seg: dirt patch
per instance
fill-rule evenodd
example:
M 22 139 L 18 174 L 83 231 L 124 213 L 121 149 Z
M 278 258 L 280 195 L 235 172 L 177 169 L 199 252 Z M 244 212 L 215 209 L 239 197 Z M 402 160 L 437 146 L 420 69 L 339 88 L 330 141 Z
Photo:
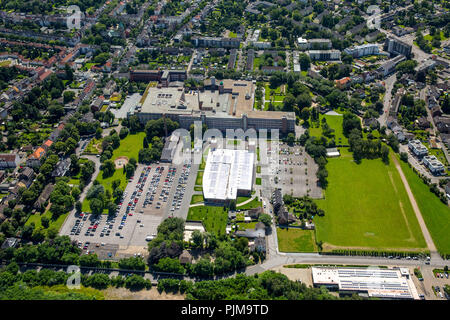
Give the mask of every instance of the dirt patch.
M 312 276 L 311 272 L 311 268 L 286 268 L 282 266 L 277 267 L 271 269 L 271 270 L 282 273 L 283 274 L 287 276 L 290 280 L 295 281 L 299 280 L 303 283 L 308 286 L 313 286 Z
M 114 160 L 116 170 L 122 168 L 127 164 L 129 160 L 128 157 L 124 156 L 120 156 L 122 157 L 119 157 Z
M 337 246 L 326 243 L 323 243 L 322 248 L 323 248 L 323 252 L 331 252 L 332 250 L 345 249 L 349 250 L 374 251 L 379 251 L 388 252 L 393 251 L 393 252 L 397 251 L 408 252 L 408 251 L 415 252 L 423 252 L 427 249 L 423 248 L 396 248 L 386 249 L 374 247 L 357 247 L 341 246 Z
M 106 300 L 184 300 L 186 295 L 178 294 L 173 294 L 159 293 L 155 286 L 149 290 L 131 291 L 125 288 L 118 288 L 110 287 L 107 289 L 102 291 Z
M 116 254 L 116 258 L 123 258 L 130 257 L 134 255 L 139 253 L 146 259 L 148 255 L 148 248 L 143 246 L 122 246 L 117 250 Z

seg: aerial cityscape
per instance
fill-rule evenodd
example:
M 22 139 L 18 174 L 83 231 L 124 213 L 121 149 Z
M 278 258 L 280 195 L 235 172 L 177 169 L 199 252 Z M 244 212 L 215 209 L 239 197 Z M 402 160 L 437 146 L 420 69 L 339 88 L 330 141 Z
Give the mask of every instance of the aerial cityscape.
M 202 0 L 1 0 L 0 13 L 0 300 L 347 300 L 450 300 L 450 155 L 450 2 L 446 0 L 272 0 L 264 1 Z M 178 314 L 213 316 L 213 312 L 189 306 Z M 226 307 L 227 315 L 244 311 Z

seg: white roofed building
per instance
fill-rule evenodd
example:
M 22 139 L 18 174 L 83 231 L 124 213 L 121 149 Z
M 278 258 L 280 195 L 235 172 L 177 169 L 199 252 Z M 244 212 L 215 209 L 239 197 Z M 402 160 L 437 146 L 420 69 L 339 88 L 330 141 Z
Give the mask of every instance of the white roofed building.
M 255 158 L 255 153 L 244 150 L 221 149 L 217 149 L 209 152 L 203 176 L 203 191 L 205 202 L 215 202 L 219 203 L 226 202 L 230 200 L 236 200 L 237 196 L 246 195 L 250 195 L 252 190 Z
M 383 299 L 410 299 L 419 300 L 420 298 L 416 288 L 410 276 L 408 268 L 393 269 L 371 268 L 332 268 L 312 267 L 312 278 L 315 287 L 325 286 L 332 290 L 337 290 L 342 294 L 350 294 L 355 293 Z

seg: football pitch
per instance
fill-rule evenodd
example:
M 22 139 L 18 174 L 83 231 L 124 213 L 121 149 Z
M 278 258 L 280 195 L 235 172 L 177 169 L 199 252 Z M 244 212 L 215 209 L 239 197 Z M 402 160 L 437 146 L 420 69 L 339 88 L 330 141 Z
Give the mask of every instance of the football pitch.
M 318 241 L 322 241 L 324 251 L 330 251 L 334 249 L 357 249 L 417 251 L 426 249 L 426 244 L 416 217 L 398 172 L 391 158 L 390 165 L 385 165 L 380 159 L 370 160 L 364 159 L 361 164 L 357 164 L 353 161 L 352 154 L 345 148 L 340 148 L 341 156 L 337 158 L 331 158 L 327 165 L 329 185 L 325 192 L 325 199 L 317 201 L 318 205 L 325 210 L 325 217 L 314 217 Z

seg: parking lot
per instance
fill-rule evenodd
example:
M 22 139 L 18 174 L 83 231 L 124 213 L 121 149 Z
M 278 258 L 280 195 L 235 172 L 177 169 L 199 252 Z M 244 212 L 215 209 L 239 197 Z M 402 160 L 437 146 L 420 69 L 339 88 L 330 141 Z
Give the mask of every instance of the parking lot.
M 182 208 L 186 186 L 190 171 L 190 164 L 175 166 L 168 164 L 154 164 L 149 166 L 138 165 L 134 176 L 130 179 L 116 213 L 114 216 L 106 215 L 96 216 L 86 213 L 72 215 L 63 227 L 60 233 L 69 235 L 73 239 L 78 241 L 81 248 L 100 254 L 106 259 L 115 257 L 118 251 L 126 251 L 132 254 L 133 250 L 128 250 L 134 247 L 136 252 L 144 252 L 147 246 L 147 242 L 156 236 L 157 228 L 162 220 L 172 215 L 176 215 Z M 87 242 L 89 247 L 84 248 Z
M 299 197 L 307 195 L 313 198 L 322 198 L 322 192 L 321 188 L 317 186 L 316 180 L 317 182 L 316 172 L 319 168 L 314 161 L 306 152 L 302 146 L 295 146 L 291 147 L 286 144 L 281 144 L 279 147 L 278 169 L 276 166 L 271 166 L 270 172 L 273 185 L 282 189 L 282 194 L 290 194 L 295 197 Z

